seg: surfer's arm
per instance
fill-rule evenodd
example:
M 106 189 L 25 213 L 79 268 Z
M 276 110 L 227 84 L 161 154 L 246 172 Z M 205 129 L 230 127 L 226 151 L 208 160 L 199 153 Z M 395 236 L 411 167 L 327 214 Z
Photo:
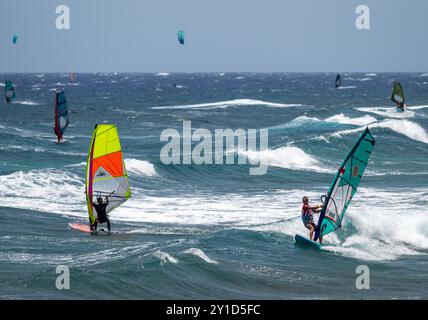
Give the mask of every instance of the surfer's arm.
M 109 203 L 109 197 L 113 195 L 115 192 L 114 191 L 112 192 L 107 196 L 105 197 L 106 201 L 106 205 L 110 204 Z
M 324 205 L 316 205 L 318 206 L 314 206 L 310 207 L 310 210 L 314 213 L 319 213 L 321 210 L 323 206 Z

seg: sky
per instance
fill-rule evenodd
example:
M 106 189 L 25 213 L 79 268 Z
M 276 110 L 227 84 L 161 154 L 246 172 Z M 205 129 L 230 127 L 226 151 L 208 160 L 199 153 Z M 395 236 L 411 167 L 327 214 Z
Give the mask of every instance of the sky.
M 0 0 L 0 72 L 351 72 L 428 72 L 428 18 L 428 1 L 422 0 L 217 0 L 18 0 L 10 1 Z M 367 5 L 370 10 L 370 30 L 358 30 L 354 24 L 358 16 L 355 11 L 358 5 Z M 58 16 L 55 9 L 60 5 L 67 5 L 70 9 L 70 30 L 58 30 L 55 23 Z M 177 40 L 177 33 L 180 29 L 186 32 L 186 42 L 183 47 Z M 19 35 L 18 43 L 14 45 L 11 40 L 14 33 Z

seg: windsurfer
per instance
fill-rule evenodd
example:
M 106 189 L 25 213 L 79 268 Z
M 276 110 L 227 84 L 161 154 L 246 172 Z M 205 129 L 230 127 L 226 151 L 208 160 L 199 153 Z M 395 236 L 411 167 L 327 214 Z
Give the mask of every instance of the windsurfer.
M 313 235 L 316 228 L 316 224 L 314 223 L 313 214 L 311 213 L 319 213 L 324 205 L 309 206 L 309 200 L 307 196 L 304 196 L 302 200 L 303 204 L 301 214 L 302 221 L 304 225 L 310 232 L 309 237 L 311 241 L 313 239 Z M 322 243 L 322 236 L 321 235 L 318 242 Z
M 109 232 L 111 231 L 111 226 L 109 218 L 106 211 L 109 201 L 108 196 L 105 197 L 106 200 L 105 203 L 100 195 L 97 199 L 97 203 L 94 203 L 93 205 L 97 213 L 97 218 L 95 222 L 95 223 L 90 225 L 91 231 L 92 231 L 96 232 L 98 223 L 107 223 L 107 227 Z
M 406 104 L 403 102 L 396 102 L 397 108 L 399 108 L 401 111 L 405 111 L 406 107 Z

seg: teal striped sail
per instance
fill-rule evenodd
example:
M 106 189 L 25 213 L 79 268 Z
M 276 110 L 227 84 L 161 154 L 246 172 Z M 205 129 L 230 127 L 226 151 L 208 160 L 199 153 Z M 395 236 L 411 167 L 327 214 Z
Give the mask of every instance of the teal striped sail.
M 353 147 L 339 168 L 334 178 L 327 194 L 323 200 L 324 206 L 320 215 L 315 233 L 314 242 L 320 237 L 335 231 L 340 227 L 345 214 L 352 199 L 355 194 L 375 144 L 375 140 L 367 127 Z

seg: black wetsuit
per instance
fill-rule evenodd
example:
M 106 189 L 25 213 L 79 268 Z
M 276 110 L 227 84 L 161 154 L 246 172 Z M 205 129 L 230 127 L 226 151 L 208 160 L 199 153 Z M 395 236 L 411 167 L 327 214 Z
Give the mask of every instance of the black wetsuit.
M 106 203 L 98 204 L 94 203 L 93 205 L 97 213 L 97 222 L 96 221 L 95 224 L 95 231 L 97 227 L 97 223 L 107 223 L 108 230 L 110 231 L 111 229 L 110 221 L 106 212 L 106 210 L 108 203 L 108 199 Z

